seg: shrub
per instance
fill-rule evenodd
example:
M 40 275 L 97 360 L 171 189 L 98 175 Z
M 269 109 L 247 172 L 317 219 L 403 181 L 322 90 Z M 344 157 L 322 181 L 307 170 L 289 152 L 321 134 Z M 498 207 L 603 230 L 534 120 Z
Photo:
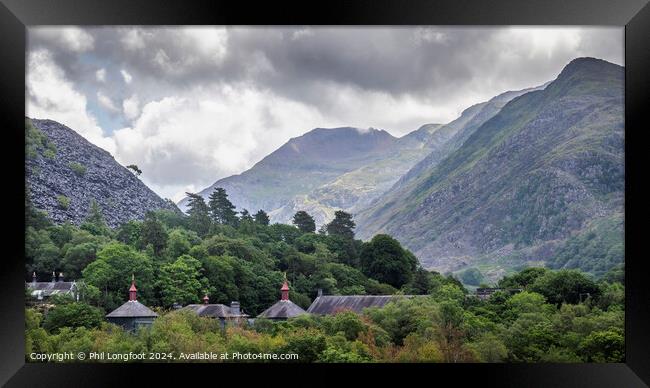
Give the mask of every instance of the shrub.
M 66 210 L 69 208 L 70 203 L 70 199 L 67 197 L 63 195 L 58 195 L 57 197 L 57 201 L 60 208 Z
M 68 167 L 72 170 L 79 176 L 84 176 L 87 170 L 85 166 L 79 163 L 75 162 L 72 162 L 68 164 Z

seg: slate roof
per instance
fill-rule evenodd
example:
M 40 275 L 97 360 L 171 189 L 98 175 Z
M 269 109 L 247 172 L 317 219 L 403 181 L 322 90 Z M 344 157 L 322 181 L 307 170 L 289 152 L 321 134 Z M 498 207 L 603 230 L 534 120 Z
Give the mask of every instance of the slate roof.
M 108 318 L 127 318 L 150 317 L 157 317 L 158 315 L 150 309 L 136 300 L 129 300 L 119 307 L 110 313 L 105 316 Z
M 185 309 L 194 311 L 198 315 L 203 317 L 222 318 L 226 319 L 229 318 L 233 318 L 248 317 L 248 315 L 243 313 L 238 315 L 231 313 L 230 307 L 222 304 L 191 304 L 182 308 L 182 310 L 186 310 Z
M 25 283 L 27 288 L 32 290 L 32 295 L 35 296 L 39 294 L 46 296 L 50 296 L 56 294 L 63 294 L 72 292 L 76 287 L 76 282 L 49 282 L 33 282 Z
M 333 314 L 339 311 L 350 310 L 359 314 L 363 312 L 363 309 L 371 307 L 382 307 L 389 302 L 398 298 L 413 297 L 412 295 L 323 295 L 316 298 L 309 307 L 307 311 L 309 313 L 321 315 Z
M 299 306 L 289 300 L 280 300 L 257 316 L 260 318 L 280 318 L 284 319 L 294 317 L 306 313 L 306 311 Z

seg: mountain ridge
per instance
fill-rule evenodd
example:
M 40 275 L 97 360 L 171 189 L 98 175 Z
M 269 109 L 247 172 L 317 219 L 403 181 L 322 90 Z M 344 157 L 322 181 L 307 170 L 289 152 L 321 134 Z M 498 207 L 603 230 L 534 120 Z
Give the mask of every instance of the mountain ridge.
M 88 213 L 92 199 L 97 201 L 109 226 L 115 227 L 130 220 L 142 220 L 147 211 L 163 209 L 179 211 L 172 202 L 163 200 L 127 169 L 118 163 L 108 151 L 94 145 L 70 128 L 53 120 L 46 119 L 42 120 L 26 118 L 27 143 L 28 151 L 26 162 L 26 184 L 30 202 L 35 208 L 46 212 L 48 217 L 55 223 L 71 222 L 78 225 L 84 220 Z M 49 147 L 42 147 L 45 142 Z

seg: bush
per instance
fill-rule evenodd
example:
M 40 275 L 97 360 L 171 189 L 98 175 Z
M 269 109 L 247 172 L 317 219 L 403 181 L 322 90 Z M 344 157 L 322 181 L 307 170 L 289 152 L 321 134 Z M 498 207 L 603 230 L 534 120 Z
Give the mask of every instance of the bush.
M 75 172 L 78 176 L 84 176 L 87 170 L 85 166 L 79 163 L 75 162 L 72 162 L 68 164 L 69 168 Z
M 58 195 L 57 198 L 57 202 L 60 208 L 64 210 L 67 210 L 69 207 L 70 203 L 70 199 L 67 197 L 63 195 Z
M 66 327 L 74 328 L 78 327 L 93 328 L 100 326 L 104 319 L 104 314 L 100 309 L 80 302 L 74 302 L 58 305 L 52 309 L 47 315 L 43 324 L 44 328 L 51 332 L 57 331 L 61 328 Z

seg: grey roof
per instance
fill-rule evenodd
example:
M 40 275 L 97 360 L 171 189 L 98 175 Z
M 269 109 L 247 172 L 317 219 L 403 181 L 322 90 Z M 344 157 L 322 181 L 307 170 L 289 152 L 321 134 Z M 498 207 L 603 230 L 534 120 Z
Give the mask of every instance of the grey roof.
M 329 314 L 333 314 L 339 311 L 350 310 L 357 313 L 362 313 L 364 308 L 375 307 L 382 307 L 389 302 L 398 298 L 413 297 L 410 295 L 349 295 L 344 296 L 340 295 L 324 295 L 316 298 L 307 310 L 308 313 L 323 315 Z
M 61 294 L 70 293 L 76 289 L 76 282 L 53 282 L 33 282 L 25 283 L 27 289 L 31 289 L 34 296 L 40 294 L 44 296 L 50 296 L 56 294 Z
M 182 310 L 191 310 L 198 314 L 197 315 L 205 317 L 220 318 L 231 318 L 248 317 L 248 315 L 243 313 L 239 314 L 232 314 L 230 307 L 222 304 L 191 304 L 182 308 Z
M 110 313 L 105 316 L 108 318 L 114 318 L 147 317 L 157 317 L 158 315 L 147 307 L 136 300 L 134 301 L 129 300 L 119 307 Z
M 257 316 L 260 318 L 289 318 L 297 316 L 307 312 L 299 306 L 289 300 L 280 300 Z

